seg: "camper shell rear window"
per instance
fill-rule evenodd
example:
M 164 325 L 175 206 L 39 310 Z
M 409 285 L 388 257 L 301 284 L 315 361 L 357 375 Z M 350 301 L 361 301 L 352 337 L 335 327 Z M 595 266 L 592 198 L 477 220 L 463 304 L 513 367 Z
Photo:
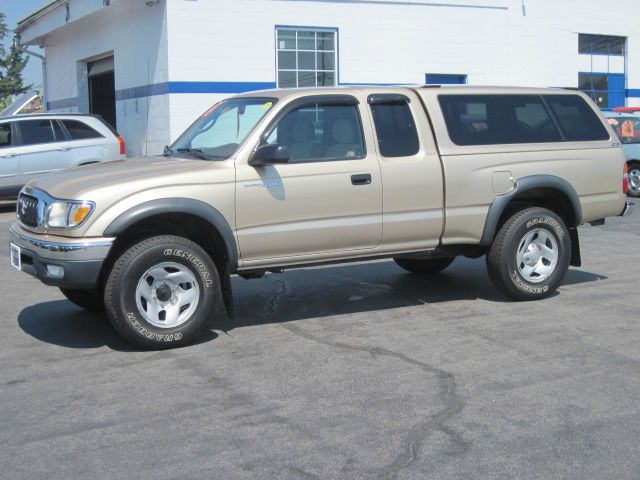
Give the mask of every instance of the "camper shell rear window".
M 438 97 L 450 138 L 458 146 L 536 143 L 575 141 L 598 141 L 610 139 L 609 133 L 593 110 L 580 96 L 571 94 L 563 95 L 469 94 L 445 94 Z

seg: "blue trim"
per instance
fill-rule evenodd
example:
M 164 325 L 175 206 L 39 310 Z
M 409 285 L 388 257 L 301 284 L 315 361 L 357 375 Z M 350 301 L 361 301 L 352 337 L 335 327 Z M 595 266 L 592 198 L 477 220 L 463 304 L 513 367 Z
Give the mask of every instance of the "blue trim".
M 453 74 L 431 73 L 426 73 L 425 76 L 425 84 L 429 85 L 438 84 L 444 85 L 459 84 L 468 84 L 468 78 L 466 74 Z
M 78 97 L 73 97 L 71 98 L 62 99 L 47 101 L 47 110 L 63 109 L 68 108 L 74 108 L 78 107 Z
M 146 85 L 118 90 L 115 92 L 116 100 L 119 101 L 158 95 L 163 95 L 169 93 L 169 84 L 165 82 L 165 83 Z
M 168 93 L 172 94 L 185 93 L 241 93 L 254 90 L 260 90 L 276 88 L 276 82 L 169 82 L 169 89 Z
M 185 93 L 192 94 L 206 93 L 211 94 L 217 94 L 240 93 L 255 90 L 271 89 L 276 87 L 275 82 L 165 82 L 156 84 L 146 85 L 117 90 L 116 97 L 117 101 L 134 99 L 158 95 L 175 94 L 181 94 Z
M 640 89 L 627 89 L 626 92 L 627 97 L 640 97 Z

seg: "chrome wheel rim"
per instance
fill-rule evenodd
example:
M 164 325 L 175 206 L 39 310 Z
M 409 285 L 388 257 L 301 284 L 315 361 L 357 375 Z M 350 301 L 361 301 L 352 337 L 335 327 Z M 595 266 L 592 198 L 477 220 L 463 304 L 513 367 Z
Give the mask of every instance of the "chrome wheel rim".
M 139 311 L 143 318 L 152 325 L 159 328 L 172 328 L 182 325 L 192 317 L 198 306 L 200 290 L 196 277 L 192 271 L 185 266 L 174 262 L 163 262 L 148 269 L 141 277 L 136 288 L 136 303 Z
M 634 167 L 628 172 L 629 186 L 629 191 L 634 194 L 640 194 L 640 168 Z
M 524 235 L 518 245 L 518 249 L 516 253 L 516 260 L 519 273 L 525 280 L 531 283 L 539 283 L 543 282 L 551 276 L 557 266 L 559 254 L 558 243 L 553 235 L 545 229 L 537 228 Z

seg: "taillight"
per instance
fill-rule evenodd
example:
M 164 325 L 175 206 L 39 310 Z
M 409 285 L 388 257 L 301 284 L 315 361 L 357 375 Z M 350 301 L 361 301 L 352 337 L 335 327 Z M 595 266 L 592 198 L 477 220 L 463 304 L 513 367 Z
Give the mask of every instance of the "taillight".
M 622 188 L 623 192 L 626 196 L 627 192 L 628 194 L 629 186 L 628 167 L 625 163 L 623 172 L 623 179 Z
M 126 154 L 126 148 L 124 139 L 120 136 L 118 134 L 117 138 L 120 148 L 120 154 L 122 155 Z

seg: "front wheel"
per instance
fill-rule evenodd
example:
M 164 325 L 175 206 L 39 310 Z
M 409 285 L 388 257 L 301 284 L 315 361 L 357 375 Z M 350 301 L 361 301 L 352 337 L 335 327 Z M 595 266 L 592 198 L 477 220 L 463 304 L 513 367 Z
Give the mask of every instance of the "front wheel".
M 636 198 L 640 197 L 640 163 L 631 163 L 629 167 L 628 175 L 629 183 L 628 195 Z
M 188 345 L 203 337 L 212 324 L 215 304 L 219 299 L 219 277 L 215 265 L 207 253 L 197 244 L 181 237 L 167 235 L 148 238 L 130 247 L 116 261 L 106 283 L 104 298 L 108 316 L 116 329 L 128 342 L 145 349 L 165 349 Z
M 535 300 L 547 297 L 556 290 L 563 280 L 569 265 L 571 254 L 571 243 L 568 229 L 562 219 L 554 213 L 544 208 L 534 207 L 520 211 L 511 216 L 499 230 L 487 255 L 487 265 L 490 278 L 496 287 L 503 293 L 516 300 Z

